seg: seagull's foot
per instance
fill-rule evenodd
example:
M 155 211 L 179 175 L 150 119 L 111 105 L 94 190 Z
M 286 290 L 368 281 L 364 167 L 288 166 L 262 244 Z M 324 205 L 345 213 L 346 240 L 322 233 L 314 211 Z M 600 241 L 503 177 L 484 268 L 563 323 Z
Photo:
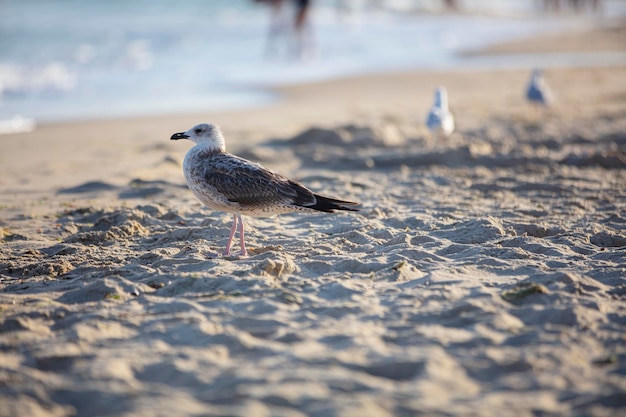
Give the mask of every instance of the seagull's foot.
M 241 257 L 246 256 L 248 255 L 247 251 L 243 250 L 240 251 L 235 254 L 229 250 L 225 251 L 222 254 L 223 257 L 232 257 L 230 256 L 237 257 Z

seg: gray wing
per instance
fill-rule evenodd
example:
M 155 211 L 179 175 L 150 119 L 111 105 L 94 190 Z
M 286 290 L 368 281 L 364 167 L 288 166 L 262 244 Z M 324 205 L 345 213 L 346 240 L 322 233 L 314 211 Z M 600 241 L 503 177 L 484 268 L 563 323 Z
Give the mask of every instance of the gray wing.
M 315 195 L 301 184 L 256 164 L 230 154 L 223 154 L 212 158 L 212 163 L 205 172 L 205 181 L 211 185 L 231 202 L 240 204 L 240 206 L 249 208 L 279 205 L 289 205 L 304 206 L 311 205 L 316 203 Z
M 544 91 L 541 87 L 541 86 L 531 82 L 527 90 L 527 99 L 531 101 L 535 101 L 544 104 L 547 102 L 546 96 Z
M 442 124 L 443 115 L 441 110 L 437 108 L 432 108 L 427 117 L 426 124 L 428 128 L 432 130 L 433 129 L 440 127 Z

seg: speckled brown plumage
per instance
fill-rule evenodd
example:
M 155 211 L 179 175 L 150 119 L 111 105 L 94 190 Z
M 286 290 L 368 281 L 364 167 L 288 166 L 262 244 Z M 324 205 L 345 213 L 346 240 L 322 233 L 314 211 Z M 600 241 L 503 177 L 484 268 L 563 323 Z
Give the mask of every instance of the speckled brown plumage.
M 200 124 L 185 132 L 174 134 L 171 139 L 189 139 L 197 143 L 186 155 L 183 165 L 183 171 L 189 187 L 199 200 L 212 209 L 234 213 L 233 225 L 225 253 L 230 255 L 230 247 L 238 222 L 242 256 L 246 253 L 243 236 L 243 225 L 241 214 L 253 216 L 267 216 L 296 211 L 320 211 L 332 213 L 336 210 L 359 211 L 351 206 L 358 203 L 326 197 L 316 194 L 298 182 L 276 173 L 257 164 L 225 152 L 224 138 L 216 126 L 209 124 Z

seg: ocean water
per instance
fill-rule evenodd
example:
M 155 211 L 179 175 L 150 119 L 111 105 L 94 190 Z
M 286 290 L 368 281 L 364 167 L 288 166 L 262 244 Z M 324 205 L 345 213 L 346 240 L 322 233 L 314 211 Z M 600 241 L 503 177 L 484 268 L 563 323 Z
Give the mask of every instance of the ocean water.
M 461 58 L 457 52 L 528 35 L 591 25 L 602 19 L 596 15 L 549 16 L 533 11 L 533 0 L 464 0 L 464 14 L 437 13 L 438 2 L 433 0 L 388 0 L 377 8 L 369 1 L 314 0 L 309 33 L 313 45 L 303 54 L 295 53 L 293 38 L 284 33 L 273 40 L 273 53 L 268 53 L 269 8 L 248 0 L 0 0 L 0 126 L 9 127 L 21 120 L 44 122 L 177 113 L 192 111 L 219 110 L 261 105 L 275 99 L 268 87 L 360 74 L 409 69 L 488 68 L 501 66 L 524 67 L 578 64 L 595 60 L 599 63 L 626 63 L 626 56 L 614 54 L 592 56 L 542 56 Z M 613 18 L 626 15 L 626 1 L 605 1 L 603 15 Z M 284 19 L 290 19 L 292 10 L 284 10 Z

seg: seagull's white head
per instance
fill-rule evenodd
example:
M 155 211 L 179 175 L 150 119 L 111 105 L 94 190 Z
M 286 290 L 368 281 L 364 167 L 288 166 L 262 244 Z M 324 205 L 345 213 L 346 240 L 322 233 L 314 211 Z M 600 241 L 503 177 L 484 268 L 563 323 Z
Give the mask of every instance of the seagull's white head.
M 206 146 L 212 150 L 221 151 L 225 151 L 225 141 L 221 132 L 217 126 L 212 124 L 203 123 L 195 126 L 185 132 L 176 133 L 171 136 L 171 140 L 188 139 L 197 144 Z
M 540 82 L 543 78 L 542 70 L 538 69 L 534 69 L 532 72 L 531 78 L 531 82 L 536 83 Z
M 439 87 L 435 89 L 434 100 L 434 106 L 436 107 L 444 110 L 448 110 L 448 99 L 447 90 L 443 87 Z

